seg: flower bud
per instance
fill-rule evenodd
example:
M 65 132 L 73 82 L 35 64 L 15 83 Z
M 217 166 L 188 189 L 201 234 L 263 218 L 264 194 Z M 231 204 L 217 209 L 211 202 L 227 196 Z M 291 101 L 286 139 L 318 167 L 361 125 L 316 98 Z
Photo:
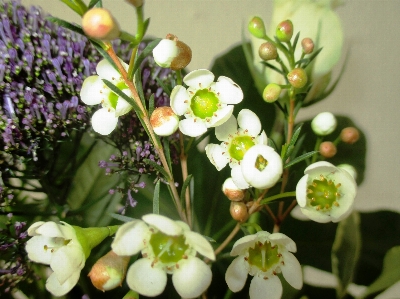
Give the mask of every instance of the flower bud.
M 230 207 L 230 213 L 233 219 L 239 222 L 244 222 L 248 217 L 248 210 L 246 206 L 243 202 L 240 202 L 232 201 Z
M 323 157 L 327 158 L 331 158 L 336 155 L 337 151 L 336 145 L 329 141 L 326 141 L 321 143 L 319 148 L 319 152 Z
M 345 127 L 341 132 L 340 137 L 342 141 L 348 144 L 352 144 L 358 141 L 360 135 L 358 130 L 356 128 L 352 127 Z
M 179 123 L 179 117 L 173 112 L 172 108 L 168 106 L 159 107 L 154 110 L 150 118 L 150 122 L 152 126 L 155 133 L 160 136 L 168 136 L 172 134 L 177 130 Z
M 310 38 L 303 38 L 303 40 L 301 42 L 302 48 L 304 53 L 307 54 L 311 54 L 313 52 L 314 48 L 314 43 L 312 39 Z
M 308 80 L 306 71 L 304 69 L 300 68 L 296 68 L 294 69 L 288 73 L 287 77 L 291 85 L 296 88 L 302 88 L 306 85 Z
M 271 103 L 275 102 L 279 97 L 281 92 L 281 87 L 277 84 L 273 83 L 269 83 L 265 88 L 263 92 L 263 98 L 266 102 Z
M 91 280 L 93 285 L 98 289 L 102 291 L 107 291 L 115 288 L 121 285 L 126 273 L 127 268 L 130 257 L 128 256 L 119 256 L 112 251 L 110 251 L 98 260 L 93 266 L 91 270 L 88 275 Z
M 282 42 L 289 42 L 292 37 L 293 33 L 293 23 L 289 20 L 285 20 L 278 24 L 277 28 L 276 29 L 276 37 Z
M 315 134 L 322 136 L 325 136 L 330 134 L 336 129 L 337 123 L 336 117 L 331 113 L 329 112 L 324 112 L 320 113 L 313 119 L 311 123 L 311 127 Z
M 159 44 L 153 49 L 153 56 L 156 63 L 160 66 L 166 68 L 170 68 L 173 70 L 179 70 L 184 68 L 190 63 L 192 56 L 192 52 L 190 47 L 183 42 L 179 41 L 177 37 L 171 34 L 168 34 L 165 39 L 161 40 Z
M 260 17 L 254 16 L 250 21 L 248 25 L 248 29 L 251 34 L 255 37 L 260 38 L 262 38 L 266 36 L 265 26 L 263 21 Z
M 269 60 L 273 60 L 277 58 L 278 56 L 277 49 L 275 45 L 273 43 L 269 42 L 264 42 L 266 43 L 261 44 L 259 48 L 259 54 L 260 58 L 266 61 Z
M 240 201 L 244 198 L 245 194 L 244 191 L 238 188 L 233 181 L 232 178 L 227 178 L 223 184 L 222 189 L 223 193 L 227 196 L 229 200 L 234 201 Z
M 108 10 L 103 8 L 96 7 L 87 11 L 82 18 L 82 28 L 86 35 L 91 38 L 103 40 L 112 40 L 118 38 L 120 34 L 119 26 L 117 22 L 112 15 Z
M 124 0 L 127 2 L 131 4 L 136 7 L 139 7 L 143 5 L 144 0 Z

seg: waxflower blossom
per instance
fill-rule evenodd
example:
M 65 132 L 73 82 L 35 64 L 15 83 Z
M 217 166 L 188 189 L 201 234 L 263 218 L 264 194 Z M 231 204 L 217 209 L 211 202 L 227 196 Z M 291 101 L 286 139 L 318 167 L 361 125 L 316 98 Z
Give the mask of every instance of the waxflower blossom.
M 298 261 L 291 252 L 296 252 L 296 245 L 293 240 L 281 233 L 275 233 L 271 234 L 265 231 L 260 231 L 255 234 L 245 236 L 235 242 L 231 251 L 231 256 L 237 256 L 232 262 L 228 268 L 225 275 L 225 279 L 229 289 L 235 292 L 242 290 L 246 282 L 249 273 L 253 277 L 249 288 L 250 299 L 277 299 L 281 298 L 282 292 L 282 285 L 280 280 L 277 275 L 281 273 L 287 282 L 293 287 L 300 290 L 303 284 L 301 267 Z
M 237 120 L 233 115 L 222 125 L 215 129 L 215 133 L 218 140 L 222 142 L 221 144 L 208 144 L 205 149 L 207 156 L 215 167 L 219 171 L 229 163 L 231 169 L 231 176 L 236 186 L 241 189 L 245 189 L 249 188 L 249 184 L 243 176 L 240 164 L 246 153 L 251 147 L 257 144 L 267 144 L 267 137 L 264 131 L 261 132 L 261 122 L 255 113 L 247 109 L 244 109 L 239 112 Z
M 165 39 L 162 39 L 157 46 L 153 49 L 153 53 L 154 61 L 160 66 L 164 68 L 170 68 L 173 70 L 180 70 L 186 67 L 190 63 L 192 56 L 192 52 L 189 46 L 184 43 L 179 41 L 177 37 L 171 34 L 168 34 Z
M 129 287 L 144 296 L 154 297 L 162 293 L 167 283 L 167 274 L 172 274 L 172 282 L 179 295 L 184 298 L 194 298 L 199 296 L 210 286 L 212 273 L 209 267 L 200 259 L 195 256 L 197 252 L 211 260 L 215 259 L 214 251 L 206 239 L 199 234 L 191 231 L 186 223 L 179 221 L 173 221 L 164 216 L 153 214 L 147 214 L 142 217 L 143 220 L 135 220 L 123 224 L 117 232 L 111 247 L 115 253 L 122 256 L 130 256 L 141 252 L 142 257 L 132 264 L 127 273 L 126 279 Z
M 320 161 L 312 164 L 305 169 L 305 175 L 299 181 L 296 187 L 296 198 L 302 213 L 310 219 L 320 223 L 333 222 L 338 222 L 347 217 L 351 212 L 353 207 L 357 189 L 356 183 L 352 175 L 347 171 L 341 168 L 336 167 L 330 163 L 324 161 Z
M 184 115 L 185 119 L 181 120 L 179 124 L 179 128 L 183 134 L 193 137 L 199 136 L 206 132 L 209 127 L 217 127 L 226 122 L 232 114 L 234 106 L 233 105 L 241 102 L 243 98 L 243 93 L 240 87 L 228 77 L 220 76 L 216 82 L 214 82 L 214 74 L 208 70 L 204 69 L 200 69 L 191 72 L 184 77 L 183 81 L 189 88 L 179 85 L 175 86 L 171 93 L 171 107 L 178 116 Z
M 80 94 L 81 100 L 88 105 L 95 105 L 100 104 L 103 106 L 92 115 L 92 122 L 93 130 L 102 135 L 108 135 L 115 129 L 118 123 L 118 117 L 127 113 L 133 108 L 127 101 L 113 92 L 106 86 L 102 80 L 105 79 L 111 82 L 125 94 L 131 97 L 131 92 L 124 82 L 118 71 L 112 66 L 110 62 L 105 59 L 99 62 L 96 68 L 97 75 L 91 76 L 84 80 Z M 127 69 L 128 65 L 121 60 L 122 65 Z

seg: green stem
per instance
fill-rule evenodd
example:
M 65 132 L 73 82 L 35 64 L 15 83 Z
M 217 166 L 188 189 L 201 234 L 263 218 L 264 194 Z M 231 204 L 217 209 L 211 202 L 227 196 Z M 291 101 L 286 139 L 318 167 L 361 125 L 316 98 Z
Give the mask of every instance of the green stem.
M 322 143 L 323 138 L 320 136 L 318 136 L 316 142 L 314 149 L 314 151 L 319 151 L 320 144 Z M 312 156 L 311 164 L 316 162 L 317 159 L 319 155 L 317 154 Z
M 263 199 L 260 203 L 260 205 L 263 205 L 275 200 L 288 197 L 294 197 L 296 196 L 296 192 L 294 191 L 289 191 L 291 192 L 286 192 L 274 195 Z

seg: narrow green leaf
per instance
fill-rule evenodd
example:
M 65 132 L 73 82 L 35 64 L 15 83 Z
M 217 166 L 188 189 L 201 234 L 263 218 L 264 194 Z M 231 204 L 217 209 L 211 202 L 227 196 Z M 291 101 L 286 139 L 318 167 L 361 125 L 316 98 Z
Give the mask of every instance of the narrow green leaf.
M 307 58 L 308 60 L 308 62 L 302 67 L 305 68 L 317 57 L 317 56 L 322 50 L 324 48 L 319 48 L 318 50 L 314 52 L 311 56 Z
M 296 35 L 292 44 L 293 49 L 293 53 L 295 52 L 297 45 L 300 34 L 300 30 Z
M 165 179 L 169 180 L 170 178 L 167 173 L 165 169 L 152 160 L 148 159 L 143 159 L 143 161 L 151 166 L 157 171 L 163 175 Z
M 135 64 L 133 68 L 133 73 L 135 74 L 136 72 L 139 68 L 144 59 L 149 55 L 158 44 L 161 40 L 161 38 L 158 38 L 149 43 L 137 58 L 135 62 Z
M 380 293 L 399 281 L 400 281 L 400 246 L 395 246 L 390 249 L 386 254 L 383 261 L 383 267 L 382 272 L 378 278 L 370 285 L 362 296 L 359 297 L 359 299 L 366 298 L 376 298 L 371 296 Z
M 293 135 L 287 147 L 287 149 L 285 152 L 284 158 L 283 161 L 285 161 L 289 158 L 293 151 L 294 147 L 301 132 L 301 131 L 303 124 L 299 124 L 299 125 L 293 134 Z
M 95 6 L 100 2 L 101 5 L 101 0 L 91 0 L 88 6 L 89 9 L 93 8 Z
M 262 61 L 261 63 L 271 69 L 275 71 L 284 76 L 285 76 L 285 74 L 282 70 L 275 66 L 265 61 Z
M 88 8 L 85 4 L 85 3 L 80 0 L 60 0 L 64 3 L 74 11 L 81 16 L 83 16 L 86 12 L 88 9 Z
M 106 80 L 107 79 L 102 79 L 102 80 L 106 85 L 108 87 L 116 94 L 121 97 L 125 100 L 133 107 L 135 111 L 138 115 L 139 117 L 141 114 L 141 112 L 139 107 L 135 101 L 130 97 L 124 93 L 110 81 Z
M 168 86 L 166 86 L 162 80 L 160 78 L 156 77 L 155 80 L 156 80 L 158 85 L 163 89 L 166 94 L 170 95 L 171 93 L 171 91 Z
M 181 202 L 185 202 L 185 196 L 186 190 L 189 185 L 192 178 L 192 174 L 188 175 L 182 186 L 180 197 Z
M 287 168 L 293 166 L 293 165 L 298 163 L 318 153 L 318 151 L 313 151 L 309 152 L 297 157 L 288 163 L 284 165 L 284 168 Z
M 154 98 L 154 94 L 151 94 L 149 101 L 149 114 L 150 116 L 153 112 L 155 108 Z
M 82 27 L 79 26 L 68 22 L 59 18 L 51 16 L 46 17 L 48 20 L 58 25 L 75 32 L 81 35 L 85 35 L 84 31 L 83 31 Z
M 143 107 L 146 107 L 145 97 L 144 95 L 142 83 L 141 72 L 139 68 L 136 72 L 134 77 L 135 81 L 135 86 L 139 97 L 142 103 Z
M 122 222 L 129 222 L 137 219 L 133 218 L 119 214 L 111 213 L 109 215 L 113 218 L 118 220 Z
M 172 172 L 172 165 L 170 153 L 170 146 L 168 137 L 164 137 L 166 138 L 163 138 L 163 145 L 164 151 L 167 161 L 169 168 Z
M 332 248 L 331 257 L 333 274 L 337 276 L 338 280 L 338 285 L 336 290 L 337 298 L 344 298 L 347 292 L 346 291 L 348 286 L 353 280 L 353 276 L 360 256 L 361 248 L 360 216 L 357 212 L 353 212 L 350 216 L 340 222 L 337 228 L 334 242 Z
M 159 210 L 160 210 L 159 206 L 160 202 L 159 203 L 160 191 L 160 180 L 158 180 L 155 186 L 153 198 L 153 213 L 155 214 L 159 214 Z

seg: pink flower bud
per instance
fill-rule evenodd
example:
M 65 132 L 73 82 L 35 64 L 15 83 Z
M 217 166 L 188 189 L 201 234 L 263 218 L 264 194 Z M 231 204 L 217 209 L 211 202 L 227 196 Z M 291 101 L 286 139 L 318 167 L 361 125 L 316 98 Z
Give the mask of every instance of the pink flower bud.
M 313 52 L 314 48 L 314 43 L 312 39 L 310 38 L 304 38 L 301 43 L 303 50 L 304 53 L 307 54 L 311 54 Z
M 331 158 L 336 155 L 337 152 L 337 148 L 336 147 L 333 143 L 329 141 L 325 141 L 320 144 L 319 151 L 322 156 L 326 158 Z
M 107 9 L 95 7 L 87 11 L 84 15 L 82 19 L 82 27 L 85 34 L 91 38 L 103 40 L 112 40 L 118 38 L 120 34 L 119 26 L 117 22 L 112 15 Z
M 283 42 L 289 42 L 292 37 L 293 33 L 293 23 L 289 20 L 285 20 L 278 24 L 278 25 L 276 29 L 276 35 L 279 40 Z
M 249 216 L 247 206 L 242 202 L 238 202 L 232 201 L 230 207 L 230 213 L 233 219 L 239 222 L 244 222 L 248 217 Z
M 273 43 L 269 42 L 266 42 L 262 44 L 261 45 L 259 48 L 259 54 L 260 58 L 266 61 L 269 60 L 273 60 L 277 58 L 278 56 L 277 49 L 275 45 Z
M 287 77 L 291 85 L 296 88 L 302 88 L 306 85 L 308 80 L 307 75 L 307 74 L 304 69 L 300 68 L 296 68 L 294 69 L 288 73 Z
M 340 137 L 342 141 L 348 144 L 352 144 L 358 141 L 360 135 L 358 130 L 356 128 L 352 127 L 345 127 L 341 132 Z
M 248 29 L 250 33 L 254 36 L 258 38 L 262 38 L 265 37 L 266 34 L 265 27 L 263 20 L 259 17 L 256 16 L 251 19 L 248 25 Z

